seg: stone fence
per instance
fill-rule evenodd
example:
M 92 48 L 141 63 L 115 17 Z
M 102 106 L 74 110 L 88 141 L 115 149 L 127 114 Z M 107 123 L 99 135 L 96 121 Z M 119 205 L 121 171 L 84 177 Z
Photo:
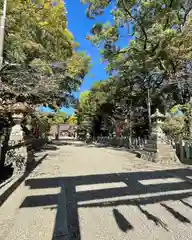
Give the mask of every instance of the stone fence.
M 179 158 L 181 162 L 189 164 L 192 164 L 192 140 L 183 140 L 175 142 L 174 141 L 174 146 L 176 150 L 177 155 Z
M 142 150 L 148 139 L 147 137 L 143 138 L 139 137 L 132 138 L 131 142 L 130 139 L 127 135 L 127 137 L 98 137 L 96 140 L 97 143 L 100 143 L 106 145 L 104 146 L 123 147 L 129 149 L 137 149 Z M 181 162 L 185 163 L 192 164 L 192 140 L 183 140 L 179 142 L 177 141 L 172 141 L 172 144 L 173 146 L 176 150 L 177 155 L 179 158 Z
M 134 138 L 130 139 L 130 137 L 123 136 L 125 137 L 97 137 L 96 142 L 99 143 L 110 146 L 119 147 L 125 147 L 129 149 L 142 149 L 146 143 L 147 141 L 147 137 L 143 138 L 137 137 L 139 138 Z

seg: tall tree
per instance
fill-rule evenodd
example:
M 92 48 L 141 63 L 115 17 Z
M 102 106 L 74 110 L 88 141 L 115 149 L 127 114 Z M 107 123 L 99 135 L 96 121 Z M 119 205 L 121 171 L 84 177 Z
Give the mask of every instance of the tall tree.
M 44 104 L 48 104 L 56 110 L 60 104 L 68 104 L 68 100 L 74 100 L 71 96 L 72 91 L 77 90 L 82 82 L 85 75 L 88 71 L 90 58 L 84 53 L 78 52 L 78 45 L 75 41 L 72 33 L 68 30 L 65 5 L 63 0 L 7 0 L 7 13 L 5 29 L 4 51 L 3 55 L 4 61 L 3 66 L 0 70 L 0 97 L 6 106 L 8 98 L 11 103 L 18 101 L 24 101 L 33 105 Z M 9 138 L 8 133 L 2 146 L 0 167 L 4 165 L 5 154 L 8 148 L 8 140 Z M 58 124 L 64 121 L 63 117 L 57 113 L 52 120 Z M 50 124 L 43 117 L 42 123 L 45 124 L 45 129 L 48 130 Z M 3 121 L 7 123 L 6 127 L 10 128 L 11 124 L 4 117 Z M 4 0 L 0 0 L 0 10 L 2 8 Z M 9 120 L 11 120 L 11 114 L 9 114 Z
M 99 15 L 103 14 L 110 9 L 113 20 L 108 23 L 97 23 L 92 27 L 91 34 L 86 37 L 89 40 L 100 49 L 103 59 L 108 64 L 107 70 L 114 82 L 116 95 L 112 94 L 117 106 L 118 112 L 122 113 L 124 106 L 120 103 L 131 98 L 135 112 L 142 107 L 146 108 L 148 102 L 148 109 L 150 109 L 149 103 L 153 106 L 159 106 L 165 108 L 162 110 L 168 109 L 167 103 L 174 104 L 174 101 L 178 102 L 182 102 L 184 93 L 181 94 L 181 89 L 173 85 L 173 87 L 169 86 L 170 81 L 178 82 L 182 86 L 184 81 L 190 80 L 192 73 L 192 47 L 192 23 L 191 19 L 192 3 L 181 0 L 162 0 L 158 1 L 152 0 L 148 1 L 138 0 L 139 1 L 132 0 L 128 1 L 124 0 L 108 0 L 104 1 L 90 0 L 82 0 L 83 3 L 88 5 L 87 14 L 89 18 L 95 18 Z M 123 39 L 128 42 L 123 46 L 118 41 Z
M 133 0 L 128 1 L 124 0 L 109 0 L 104 1 L 90 0 L 81 0 L 88 5 L 87 13 L 89 18 L 94 18 L 98 15 L 103 14 L 105 9 L 108 7 L 112 8 L 111 13 L 113 20 L 111 23 L 101 24 L 95 24 L 92 29 L 92 34 L 87 37 L 89 39 L 102 50 L 102 56 L 108 63 L 108 70 L 112 75 L 114 72 L 117 74 L 131 85 L 135 85 L 150 88 L 158 87 L 163 81 L 173 79 L 179 80 L 183 78 L 189 78 L 191 73 L 191 66 L 192 50 L 191 46 L 192 36 L 192 24 L 190 16 L 190 12 L 192 9 L 192 4 L 185 4 L 186 1 L 180 0 L 175 0 L 145 1 L 141 0 L 137 1 Z M 118 40 L 125 38 L 129 43 L 127 46 L 119 47 Z M 133 39 L 129 41 L 132 35 Z
M 51 1 L 36 1 L 10 0 L 8 2 L 5 32 L 4 66 L 1 70 L 1 89 L 0 94 L 2 98 L 10 97 L 27 99 L 35 103 L 51 103 L 55 100 L 65 100 L 66 96 L 62 94 L 65 92 L 70 93 L 78 88 L 89 68 L 89 57 L 84 54 L 77 51 L 78 44 L 74 40 L 72 33 L 67 28 L 67 22 L 65 6 L 63 0 Z

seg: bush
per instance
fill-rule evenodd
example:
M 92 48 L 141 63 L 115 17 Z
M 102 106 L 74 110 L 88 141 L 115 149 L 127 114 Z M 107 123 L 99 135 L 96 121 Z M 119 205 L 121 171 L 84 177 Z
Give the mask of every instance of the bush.
M 183 117 L 169 117 L 171 118 L 167 118 L 164 123 L 162 128 L 163 128 L 164 131 L 169 137 L 174 138 L 179 138 L 185 135 L 185 118 Z

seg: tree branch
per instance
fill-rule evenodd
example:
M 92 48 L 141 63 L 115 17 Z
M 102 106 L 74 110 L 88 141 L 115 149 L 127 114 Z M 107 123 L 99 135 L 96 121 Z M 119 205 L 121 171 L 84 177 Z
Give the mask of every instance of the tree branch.
M 144 50 L 146 50 L 148 37 L 147 38 L 147 34 L 143 25 L 138 19 L 133 16 L 132 15 L 129 10 L 126 4 L 126 0 L 122 0 L 122 1 L 124 8 L 124 9 L 129 16 L 131 18 L 138 23 L 144 35 L 144 39 L 145 37 L 144 42 Z

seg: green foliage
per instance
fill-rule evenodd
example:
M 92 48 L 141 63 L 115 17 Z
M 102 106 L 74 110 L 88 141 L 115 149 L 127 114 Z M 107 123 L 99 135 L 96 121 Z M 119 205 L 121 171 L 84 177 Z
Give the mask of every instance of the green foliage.
M 33 127 L 36 126 L 36 123 L 39 127 L 39 131 L 41 136 L 46 135 L 48 134 L 51 128 L 51 126 L 55 125 L 59 125 L 65 123 L 67 120 L 67 115 L 66 113 L 57 111 L 53 114 L 37 113 L 33 116 L 32 121 L 32 125 Z
M 79 109 L 81 113 L 82 121 L 83 119 L 86 115 L 90 115 L 91 116 L 93 111 L 93 107 L 94 107 L 92 104 L 92 102 L 90 102 L 91 98 L 90 91 L 85 91 L 80 94 L 79 105 Z
M 0 92 L 1 98 L 22 96 L 30 102 L 35 103 L 51 103 L 55 100 L 63 99 L 61 97 L 63 92 L 71 92 L 78 89 L 85 75 L 88 71 L 90 58 L 86 54 L 77 52 L 77 45 L 72 34 L 67 28 L 66 10 L 63 0 L 51 1 L 35 1 L 11 0 L 8 1 L 5 31 L 4 58 L 4 66 L 1 70 L 1 90 Z M 4 1 L 0 1 L 1 7 Z M 54 6 L 50 3 L 56 2 Z
M 35 127 L 37 124 L 39 127 L 39 131 L 41 136 L 48 134 L 49 130 L 50 132 L 51 125 L 49 121 L 49 117 L 46 115 L 42 113 L 37 113 L 37 115 L 36 113 L 34 117 L 33 115 L 32 121 L 32 123 L 31 121 L 33 127 Z
M 167 118 L 164 124 L 164 131 L 169 135 L 172 137 L 176 137 L 191 138 L 192 134 L 191 129 L 192 131 L 192 107 L 191 103 L 188 103 L 184 104 L 178 104 L 171 108 L 170 112 L 173 114 L 174 114 L 179 110 L 183 112 L 184 116 L 174 116 Z
M 65 123 L 67 119 L 67 114 L 63 112 L 59 112 L 59 111 L 49 117 L 48 121 L 50 125 L 59 125 Z
M 102 129 L 105 129 L 101 126 L 107 125 L 107 129 L 110 129 L 113 124 L 114 111 L 115 107 L 115 89 L 111 81 L 111 79 L 105 81 L 95 82 L 90 90 L 91 91 L 86 91 L 81 94 L 78 108 L 77 113 L 76 113 L 79 126 L 78 133 L 83 135 L 88 131 L 93 133 L 95 128 L 97 128 L 96 125 L 100 126 Z M 105 118 L 105 123 L 101 124 L 101 121 L 104 120 Z
M 67 119 L 67 123 L 70 125 L 76 125 L 77 123 L 77 116 L 76 115 L 72 115 Z
M 110 82 L 104 90 L 100 88 L 99 93 L 95 94 L 92 89 L 89 95 L 97 95 L 99 102 L 94 112 L 107 113 L 107 111 L 104 107 L 106 103 L 112 102 L 110 115 L 114 117 L 114 108 L 118 110 L 116 115 L 121 114 L 126 116 L 125 104 L 123 102 L 132 100 L 132 108 L 133 112 L 137 112 L 140 107 L 147 108 L 147 102 L 150 100 L 152 107 L 159 107 L 165 110 L 169 108 L 175 103 L 180 103 L 183 99 L 180 88 L 173 86 L 169 87 L 167 84 L 170 80 L 179 81 L 184 79 L 189 81 L 192 71 L 192 47 L 192 23 L 190 15 L 192 8 L 192 4 L 185 4 L 185 1 L 179 0 L 174 1 L 170 0 L 162 0 L 158 1 L 154 0 L 149 1 L 137 0 L 139 1 L 132 0 L 128 1 L 124 0 L 112 0 L 108 1 L 88 0 L 82 0 L 82 3 L 88 5 L 87 14 L 89 18 L 95 18 L 99 15 L 105 14 L 108 9 L 112 9 L 110 13 L 113 19 L 110 23 L 99 23 L 94 24 L 90 34 L 86 37 L 94 45 L 99 48 L 103 61 L 107 62 L 107 71 L 110 75 L 110 79 L 106 83 Z M 130 43 L 124 46 L 118 42 L 123 39 Z M 105 99 L 101 108 L 100 103 L 100 99 Z M 104 91 L 104 98 L 100 97 Z M 189 100 L 185 97 L 185 101 Z
M 88 116 L 90 120 L 91 119 L 96 118 L 98 114 L 101 114 L 101 109 L 108 101 L 108 95 L 106 91 L 104 91 L 104 87 L 107 85 L 105 81 L 101 82 L 96 82 L 89 91 L 84 91 L 86 92 L 81 93 L 79 103 L 78 110 L 80 121 L 84 121 Z
M 167 118 L 164 123 L 163 128 L 164 132 L 169 136 L 173 138 L 180 137 L 184 136 L 185 134 L 185 119 L 182 117 L 174 117 L 170 118 Z
M 192 27 L 191 20 L 188 16 L 191 6 L 185 6 L 182 0 L 172 1 L 173 0 L 166 1 L 162 0 L 158 2 L 154 0 L 150 1 L 127 1 L 123 0 L 113 1 L 107 1 L 87 0 L 82 3 L 88 3 L 88 8 L 87 10 L 90 16 L 94 17 L 101 14 L 108 5 L 114 5 L 111 14 L 114 21 L 110 24 L 97 24 L 93 26 L 92 35 L 88 36 L 91 41 L 98 46 L 104 46 L 103 51 L 103 58 L 108 61 L 108 70 L 110 71 L 114 70 L 126 72 L 130 72 L 132 75 L 137 70 L 148 72 L 156 70 L 165 72 L 170 75 L 175 73 L 177 69 L 179 72 L 183 67 L 183 61 L 191 60 Z M 132 32 L 134 32 L 134 39 L 129 43 L 129 47 L 125 46 L 126 47 L 119 48 L 117 44 L 119 39 L 125 38 L 129 39 L 129 31 L 126 36 L 124 29 L 122 32 L 123 27 L 126 31 L 127 27 Z
M 180 104 L 173 106 L 170 111 L 170 112 L 174 114 L 175 113 L 179 110 L 177 109 L 180 109 L 184 107 Z

